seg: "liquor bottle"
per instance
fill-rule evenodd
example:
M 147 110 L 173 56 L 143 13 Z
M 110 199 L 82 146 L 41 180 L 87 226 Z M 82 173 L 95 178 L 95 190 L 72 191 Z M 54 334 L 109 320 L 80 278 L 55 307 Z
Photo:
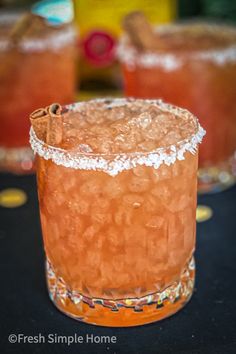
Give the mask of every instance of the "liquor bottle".
M 124 16 L 128 13 L 136 10 L 143 11 L 152 23 L 168 23 L 176 18 L 176 0 L 128 0 L 74 0 L 75 10 L 75 18 L 79 28 L 80 34 L 80 38 L 79 42 L 80 48 L 80 68 L 79 68 L 81 83 L 81 88 L 86 90 L 101 87 L 109 89 L 113 89 L 119 87 L 120 75 L 115 58 L 115 50 L 116 44 L 122 32 L 121 23 Z

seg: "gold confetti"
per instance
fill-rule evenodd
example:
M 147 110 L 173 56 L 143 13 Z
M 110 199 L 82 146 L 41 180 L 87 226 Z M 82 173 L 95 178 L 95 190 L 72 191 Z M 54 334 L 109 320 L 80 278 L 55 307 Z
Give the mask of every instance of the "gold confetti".
M 203 205 L 198 205 L 197 208 L 196 214 L 196 218 L 197 222 L 203 222 L 208 220 L 212 217 L 213 213 L 212 209 L 210 207 Z
M 25 192 L 23 190 L 14 188 L 7 188 L 9 189 L 2 190 L 0 193 L 0 206 L 8 208 L 12 208 L 19 207 L 25 204 L 27 200 L 27 196 Z

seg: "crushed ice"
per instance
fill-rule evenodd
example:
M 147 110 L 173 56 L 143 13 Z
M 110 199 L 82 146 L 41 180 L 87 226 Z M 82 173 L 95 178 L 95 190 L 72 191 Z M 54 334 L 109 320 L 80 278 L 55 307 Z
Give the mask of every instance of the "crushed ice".
M 183 160 L 184 156 L 187 151 L 193 154 L 196 153 L 198 144 L 201 143 L 202 139 L 206 132 L 198 123 L 197 125 L 198 129 L 196 133 L 188 138 L 181 141 L 177 144 L 157 149 L 148 153 L 142 152 L 133 153 L 107 154 L 92 154 L 88 145 L 83 144 L 79 147 L 83 149 L 83 152 L 73 152 L 47 145 L 42 141 L 38 139 L 32 127 L 30 131 L 30 141 L 33 152 L 47 160 L 50 159 L 56 164 L 75 169 L 88 170 L 95 170 L 102 171 L 112 176 L 115 176 L 119 173 L 125 170 L 129 170 L 139 165 L 140 166 L 144 165 L 158 169 L 163 164 L 169 165 L 174 164 L 176 160 Z M 167 104 L 159 100 L 145 100 L 146 103 L 154 104 L 161 108 L 164 111 L 170 112 L 178 116 L 183 115 L 187 117 L 193 117 L 191 113 L 186 110 Z M 79 109 L 84 103 L 79 101 L 79 103 L 68 106 L 69 109 L 75 111 Z M 118 104 L 124 104 L 132 101 L 132 99 L 124 99 L 123 98 L 113 100 Z M 101 102 L 105 103 L 107 99 L 97 99 L 92 102 Z

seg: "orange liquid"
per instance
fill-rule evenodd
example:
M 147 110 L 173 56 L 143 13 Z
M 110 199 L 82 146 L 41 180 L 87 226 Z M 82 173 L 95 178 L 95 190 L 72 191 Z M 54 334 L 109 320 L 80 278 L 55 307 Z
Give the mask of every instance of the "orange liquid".
M 195 246 L 195 232 L 197 154 L 193 155 L 187 152 L 183 161 L 177 161 L 171 166 L 162 165 L 157 171 L 153 167 L 140 166 L 128 171 L 123 171 L 113 178 L 104 172 L 77 170 L 57 165 L 38 156 L 37 172 L 41 220 L 46 256 L 52 266 L 54 274 L 48 273 L 49 289 L 53 300 L 57 307 L 69 315 L 85 322 L 108 326 L 131 326 L 155 321 L 168 316 L 180 309 L 191 296 L 194 276 L 194 271 L 184 274 L 187 265 L 193 254 Z M 181 275 L 185 285 L 182 289 L 179 297 L 171 301 L 169 296 L 159 308 L 156 304 L 143 304 L 138 311 L 128 305 L 128 299 L 139 299 L 147 295 L 161 292 L 180 281 Z M 115 310 L 97 303 L 91 303 L 94 298 L 116 302 L 126 298 L 127 304 Z M 74 292 L 87 298 L 77 304 L 71 300 Z M 63 289 L 67 286 L 67 294 Z

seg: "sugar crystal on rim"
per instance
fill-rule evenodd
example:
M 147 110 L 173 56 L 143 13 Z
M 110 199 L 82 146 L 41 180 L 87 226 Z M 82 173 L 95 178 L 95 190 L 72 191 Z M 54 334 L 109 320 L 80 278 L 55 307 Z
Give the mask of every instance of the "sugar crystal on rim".
M 191 32 L 191 28 L 205 29 L 205 32 L 211 35 L 217 33 L 217 35 L 224 36 L 227 40 L 227 36 L 234 36 L 234 40 L 222 47 L 210 48 L 201 48 L 200 45 L 198 51 L 188 51 L 187 55 L 182 56 L 179 52 L 172 51 L 170 50 L 165 52 L 151 51 L 139 52 L 133 46 L 129 45 L 127 36 L 122 37 L 116 51 L 117 56 L 122 63 L 125 63 L 130 71 L 134 70 L 138 66 L 144 67 L 144 68 L 159 67 L 168 72 L 175 71 L 182 67 L 189 58 L 192 60 L 200 60 L 209 61 L 219 66 L 236 61 L 236 32 L 233 26 L 201 23 L 187 24 L 180 24 L 162 25 L 155 28 L 156 33 L 165 33 L 169 34 L 173 33 L 177 33 L 189 27 Z M 183 38 L 185 38 L 187 34 L 183 34 Z M 184 46 L 184 41 L 181 45 Z M 194 44 L 194 37 L 192 41 Z

